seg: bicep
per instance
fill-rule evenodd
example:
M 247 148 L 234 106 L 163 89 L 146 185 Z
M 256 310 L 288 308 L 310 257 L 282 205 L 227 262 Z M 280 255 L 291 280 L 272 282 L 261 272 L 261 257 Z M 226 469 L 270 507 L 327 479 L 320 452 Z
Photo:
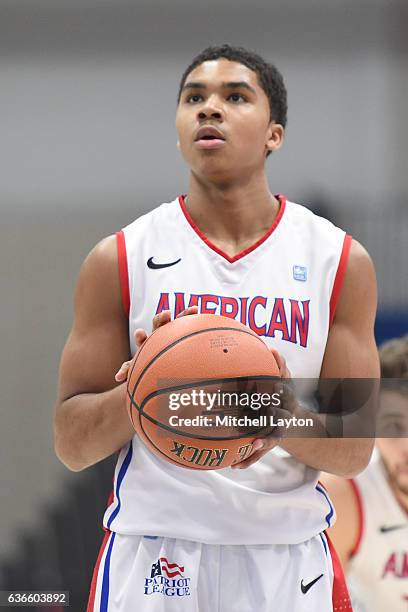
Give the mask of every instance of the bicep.
M 96 393 L 106 391 L 116 386 L 114 375 L 122 363 L 129 358 L 128 321 L 122 306 L 115 236 L 111 236 L 100 243 L 88 256 L 81 269 L 75 293 L 75 305 L 74 324 L 63 351 L 60 368 L 58 396 L 59 402 L 80 393 Z
M 321 378 L 379 378 L 379 359 L 374 334 L 374 326 L 377 304 L 377 289 L 375 271 L 371 259 L 363 247 L 357 242 L 353 240 L 343 286 L 332 326 L 329 333 L 321 373 Z
M 377 289 L 374 267 L 369 256 L 363 247 L 353 240 L 343 285 L 333 323 L 329 334 L 320 376 L 319 391 L 325 411 L 329 405 L 329 416 L 326 424 L 332 436 L 337 436 L 336 432 L 341 431 L 344 438 L 344 452 L 355 456 L 360 455 L 362 469 L 367 465 L 374 445 L 375 420 L 378 391 L 378 381 L 380 374 L 379 359 L 374 334 L 374 326 L 377 303 Z

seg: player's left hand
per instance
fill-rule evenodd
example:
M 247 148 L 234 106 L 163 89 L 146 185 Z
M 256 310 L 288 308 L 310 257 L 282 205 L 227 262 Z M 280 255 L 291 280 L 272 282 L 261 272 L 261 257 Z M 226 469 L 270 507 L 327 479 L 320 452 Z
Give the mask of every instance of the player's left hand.
M 234 469 L 244 469 L 255 463 L 257 461 L 268 452 L 279 444 L 282 438 L 271 435 L 263 438 L 258 438 L 254 440 L 252 453 L 248 458 L 231 466 Z M 279 369 L 280 377 L 284 379 L 291 379 L 291 374 L 284 358 L 276 349 L 270 347 L 270 350 L 274 356 Z
M 138 351 L 147 339 L 148 336 L 145 330 L 141 328 L 137 328 L 134 333 L 135 344 L 137 349 L 136 353 L 132 359 L 124 362 L 115 375 L 116 382 L 122 383 L 127 380 L 132 363 L 136 356 Z M 152 324 L 152 331 L 156 331 L 155 330 L 171 321 L 171 314 L 170 310 L 165 310 L 154 316 Z M 198 314 L 198 310 L 197 306 L 191 306 L 186 309 L 177 315 L 177 318 L 190 315 Z

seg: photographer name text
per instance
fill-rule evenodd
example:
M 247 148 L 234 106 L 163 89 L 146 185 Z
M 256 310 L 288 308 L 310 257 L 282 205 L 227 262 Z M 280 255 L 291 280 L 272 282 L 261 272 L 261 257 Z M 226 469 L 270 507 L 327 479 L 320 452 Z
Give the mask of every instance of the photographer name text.
M 244 427 L 278 427 L 288 429 L 294 427 L 313 427 L 313 419 L 309 418 L 301 418 L 294 416 L 287 418 L 276 417 L 275 415 L 261 415 L 257 418 L 246 416 L 237 416 L 215 414 L 211 415 L 199 415 L 192 418 L 180 417 L 176 415 L 169 416 L 169 426 L 179 428 L 188 427 L 235 427 L 239 428 Z

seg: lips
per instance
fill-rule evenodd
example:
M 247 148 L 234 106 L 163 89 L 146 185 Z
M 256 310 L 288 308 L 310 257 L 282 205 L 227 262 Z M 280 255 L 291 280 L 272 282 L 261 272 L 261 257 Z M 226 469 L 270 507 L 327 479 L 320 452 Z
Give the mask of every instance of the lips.
M 203 126 L 196 132 L 195 137 L 194 143 L 197 148 L 201 150 L 214 150 L 221 149 L 226 146 L 226 141 L 223 131 L 215 127 L 211 126 Z
M 212 126 L 208 126 L 204 127 L 201 127 L 197 132 L 195 137 L 195 141 L 201 141 L 205 140 L 209 141 L 214 140 L 218 140 L 225 141 L 225 137 L 222 131 Z

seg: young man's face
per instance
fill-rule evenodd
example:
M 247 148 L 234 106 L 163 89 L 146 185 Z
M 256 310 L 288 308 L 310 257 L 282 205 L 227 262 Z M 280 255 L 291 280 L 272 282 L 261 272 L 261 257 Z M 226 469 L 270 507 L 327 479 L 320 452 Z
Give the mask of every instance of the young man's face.
M 283 127 L 270 120 L 270 110 L 268 97 L 258 82 L 256 73 L 240 63 L 221 59 L 203 62 L 189 74 L 184 85 L 176 115 L 176 127 L 178 132 L 180 149 L 187 163 L 198 176 L 218 178 L 243 177 L 243 173 L 253 171 L 264 166 L 267 150 L 277 150 L 281 144 L 283 136 Z M 216 131 L 200 133 L 200 129 L 212 127 Z
M 389 475 L 390 479 L 396 488 L 406 495 L 408 495 L 408 396 L 405 394 L 387 390 L 381 392 L 381 405 L 379 426 L 380 426 L 381 435 L 387 435 L 387 432 L 396 437 L 390 438 L 379 438 L 376 443 L 380 451 L 383 462 Z

